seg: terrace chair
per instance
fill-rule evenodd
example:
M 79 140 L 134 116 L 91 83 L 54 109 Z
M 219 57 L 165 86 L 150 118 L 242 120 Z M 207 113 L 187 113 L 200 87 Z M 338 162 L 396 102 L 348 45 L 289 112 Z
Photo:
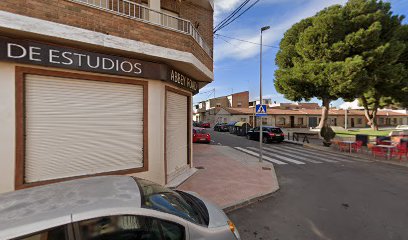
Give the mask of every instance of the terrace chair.
M 375 145 L 372 143 L 367 143 L 367 153 L 372 152 L 372 149 Z
M 387 156 L 387 154 L 384 150 L 383 152 L 383 148 L 374 146 L 372 148 L 372 153 L 375 159 L 376 156 L 380 156 L 385 157 Z
M 337 140 L 333 140 L 331 141 L 335 149 L 336 147 L 338 150 L 339 146 L 339 142 L 341 141 Z
M 397 150 L 392 152 L 392 156 L 399 156 L 399 161 L 401 161 L 403 156 L 405 156 L 408 161 L 408 153 L 407 146 L 405 143 L 404 145 L 398 144 L 396 148 L 396 149 Z
M 360 152 L 362 147 L 363 143 L 362 141 L 357 141 L 353 144 L 352 145 L 352 150 L 356 152 Z
M 340 142 L 338 144 L 338 149 L 341 151 L 346 151 L 344 152 L 349 151 L 349 147 L 346 143 Z

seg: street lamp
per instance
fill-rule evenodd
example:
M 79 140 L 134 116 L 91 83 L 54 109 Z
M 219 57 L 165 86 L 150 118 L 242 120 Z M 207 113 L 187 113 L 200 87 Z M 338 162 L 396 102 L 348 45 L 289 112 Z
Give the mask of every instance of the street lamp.
M 261 28 L 260 41 L 260 106 L 261 108 L 263 104 L 262 91 L 262 35 L 263 31 L 270 29 L 270 26 L 265 26 Z M 263 129 L 262 116 L 260 116 L 260 134 L 259 138 L 260 146 L 259 154 L 260 158 L 259 157 L 259 162 L 262 162 L 263 157 L 262 148 L 263 133 Z

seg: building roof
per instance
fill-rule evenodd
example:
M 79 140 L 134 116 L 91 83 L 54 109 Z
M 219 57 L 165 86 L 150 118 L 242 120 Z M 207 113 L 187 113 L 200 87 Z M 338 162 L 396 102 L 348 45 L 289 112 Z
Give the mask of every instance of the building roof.
M 87 213 L 109 212 L 113 214 L 117 211 L 133 209 L 136 211 L 141 208 L 141 195 L 137 183 L 132 177 L 126 176 L 106 176 L 100 177 L 87 178 L 76 180 L 52 184 L 11 192 L 0 194 L 0 239 L 8 239 L 29 233 L 28 229 L 32 228 L 37 229 L 46 229 L 68 223 L 74 220 L 78 214 L 82 216 Z

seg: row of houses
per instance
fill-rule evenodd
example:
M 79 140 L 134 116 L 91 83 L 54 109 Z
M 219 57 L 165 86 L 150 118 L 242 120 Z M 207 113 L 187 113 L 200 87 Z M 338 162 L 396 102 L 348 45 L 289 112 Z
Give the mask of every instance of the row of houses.
M 249 122 L 253 127 L 259 125 L 261 120 L 263 125 L 269 125 L 290 128 L 314 128 L 319 124 L 321 117 L 322 110 L 317 103 L 279 103 L 273 102 L 269 99 L 266 99 L 262 102 L 268 106 L 267 112 L 267 116 L 260 118 L 255 116 L 255 106 L 260 101 L 249 101 L 249 92 L 243 92 L 223 97 L 207 100 L 211 104 L 207 104 L 208 109 L 202 108 L 196 108 L 193 119 L 199 121 L 209 122 L 212 124 L 223 122 L 238 121 Z M 368 127 L 368 123 L 363 110 L 357 109 L 348 110 L 338 109 L 330 109 L 328 121 L 329 125 L 356 128 Z M 380 110 L 377 115 L 377 122 L 380 127 L 388 127 L 408 124 L 408 115 L 405 111 L 389 110 Z M 233 100 L 238 98 L 241 103 L 245 102 L 245 107 L 239 107 L 222 103 L 224 98 L 231 99 L 231 102 L 239 102 Z M 246 102 L 243 98 L 247 97 Z
M 260 118 L 255 116 L 254 108 L 218 108 L 220 109 L 213 109 L 214 115 L 208 115 L 208 121 L 212 123 L 238 121 L 249 122 L 253 126 L 259 125 L 261 120 L 263 125 L 269 125 L 290 128 L 313 128 L 317 126 L 321 119 L 321 109 L 277 109 L 271 108 L 267 110 L 267 116 Z M 389 110 L 379 111 L 377 115 L 377 122 L 380 127 L 388 127 L 408 124 L 408 115 L 403 113 L 396 112 Z M 347 127 L 356 128 L 368 127 L 368 123 L 363 111 L 359 110 L 347 110 Z M 346 126 L 346 110 L 332 109 L 329 112 L 328 124 L 332 126 Z

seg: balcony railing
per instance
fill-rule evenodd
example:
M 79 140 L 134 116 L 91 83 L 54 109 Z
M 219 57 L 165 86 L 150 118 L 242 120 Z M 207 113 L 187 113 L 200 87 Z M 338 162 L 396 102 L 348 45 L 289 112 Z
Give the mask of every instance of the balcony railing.
M 202 48 L 206 52 L 211 59 L 212 57 L 212 50 L 203 39 L 201 35 L 189 20 L 184 19 L 161 12 L 153 10 L 144 5 L 133 2 L 129 0 L 70 0 L 70 1 L 82 4 L 119 15 L 140 21 L 146 22 L 151 24 L 158 25 L 164 28 L 179 32 L 190 35 Z

